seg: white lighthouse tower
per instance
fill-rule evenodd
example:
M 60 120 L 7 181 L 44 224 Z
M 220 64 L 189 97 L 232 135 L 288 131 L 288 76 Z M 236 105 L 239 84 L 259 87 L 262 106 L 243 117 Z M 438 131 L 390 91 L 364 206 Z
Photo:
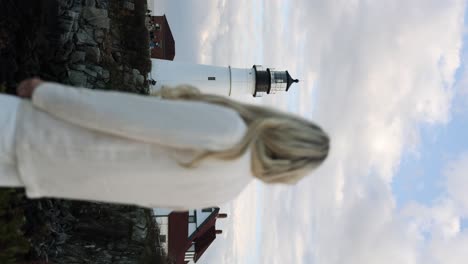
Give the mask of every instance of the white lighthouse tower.
M 288 71 L 278 71 L 257 65 L 247 69 L 229 67 L 222 67 L 179 62 L 166 60 L 152 59 L 152 67 L 150 79 L 154 80 L 150 87 L 150 93 L 154 94 L 163 87 L 174 87 L 178 85 L 191 85 L 196 87 L 204 93 L 216 94 L 226 96 L 251 95 L 255 97 L 260 97 L 265 94 L 274 94 L 278 92 L 288 91 L 292 83 L 298 82 L 298 79 L 292 79 Z

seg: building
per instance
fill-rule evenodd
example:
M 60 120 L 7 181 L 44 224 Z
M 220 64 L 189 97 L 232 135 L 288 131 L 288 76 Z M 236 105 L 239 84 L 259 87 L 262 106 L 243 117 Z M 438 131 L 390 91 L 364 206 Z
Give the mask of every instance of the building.
M 226 218 L 228 215 L 219 213 L 219 208 L 215 207 L 196 210 L 190 210 L 186 212 L 175 212 L 165 209 L 154 209 L 155 218 L 160 230 L 160 235 L 159 239 L 161 245 L 170 258 L 174 259 L 174 264 L 184 264 L 194 262 L 196 263 L 213 242 L 218 234 L 223 232 L 216 229 L 216 220 L 222 218 Z
M 175 56 L 175 42 L 170 28 L 167 19 L 165 15 L 161 16 L 150 16 L 148 22 L 148 29 L 150 36 L 150 42 L 149 44 L 150 48 L 151 58 L 154 58 L 166 60 L 173 60 Z
M 274 94 L 278 92 L 288 91 L 292 84 L 299 81 L 290 77 L 289 71 L 278 71 L 274 69 L 255 65 L 251 68 L 243 68 L 223 67 L 173 61 L 175 54 L 175 43 L 167 20 L 165 15 L 162 16 L 151 16 L 148 24 L 150 35 L 150 44 L 152 63 L 152 69 L 149 75 L 150 94 L 157 94 L 162 87 L 174 87 L 178 85 L 191 85 L 196 87 L 205 93 L 216 94 L 225 96 L 250 95 L 256 97 L 260 97 L 266 94 Z
M 280 92 L 288 91 L 293 82 L 297 84 L 298 80 L 291 77 L 288 71 L 278 71 L 274 69 L 255 65 L 251 68 L 243 68 L 223 67 L 197 64 L 157 59 L 152 59 L 151 79 L 156 80 L 150 86 L 150 94 L 156 94 L 163 87 L 174 87 L 178 85 L 188 84 L 196 87 L 205 93 L 216 94 L 226 96 L 251 95 L 255 97 L 260 97 L 266 94 L 273 94 Z

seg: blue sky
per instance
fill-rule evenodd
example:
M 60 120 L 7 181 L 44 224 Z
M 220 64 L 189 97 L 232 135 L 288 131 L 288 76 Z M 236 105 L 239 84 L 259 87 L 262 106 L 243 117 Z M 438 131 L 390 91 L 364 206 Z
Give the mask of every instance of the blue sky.
M 468 132 L 468 107 L 466 89 L 465 74 L 467 67 L 464 60 L 468 58 L 468 35 L 465 33 L 463 37 L 463 47 L 461 53 L 462 63 L 455 73 L 455 83 L 453 87 L 448 87 L 448 89 L 453 89 L 454 97 L 452 100 L 452 108 L 450 121 L 445 124 L 422 124 L 419 126 L 420 134 L 420 146 L 417 153 L 405 152 L 392 185 L 398 205 L 402 205 L 411 201 L 416 201 L 429 205 L 439 198 L 444 191 L 444 179 L 443 170 L 449 160 L 452 160 L 468 149 L 468 142 L 467 138 Z M 465 28 L 468 28 L 468 20 L 467 13 L 465 10 Z
M 219 225 L 225 232 L 202 258 L 201 263 L 324 263 L 331 264 L 400 263 L 459 264 L 468 260 L 468 191 L 468 146 L 466 138 L 468 130 L 468 67 L 463 67 L 467 57 L 466 21 L 466 0 L 396 0 L 392 1 L 338 0 L 207 0 L 202 3 L 194 0 L 154 0 L 156 14 L 166 13 L 176 42 L 176 60 L 224 66 L 249 67 L 256 64 L 287 70 L 302 81 L 289 92 L 256 100 L 248 96 L 236 99 L 257 104 L 263 104 L 310 118 L 322 126 L 332 137 L 332 150 L 325 164 L 295 186 L 269 186 L 254 182 L 232 202 L 221 207 L 231 216 Z
M 420 127 L 421 137 L 420 149 L 417 155 L 409 153 L 403 158 L 399 170 L 394 178 L 393 187 L 398 203 L 403 204 L 409 201 L 414 200 L 422 203 L 429 204 L 439 197 L 444 190 L 443 181 L 443 170 L 447 161 L 453 159 L 468 148 L 468 144 L 466 140 L 466 135 L 468 135 L 468 119 L 466 113 L 455 113 L 449 124 L 443 125 L 423 125 Z

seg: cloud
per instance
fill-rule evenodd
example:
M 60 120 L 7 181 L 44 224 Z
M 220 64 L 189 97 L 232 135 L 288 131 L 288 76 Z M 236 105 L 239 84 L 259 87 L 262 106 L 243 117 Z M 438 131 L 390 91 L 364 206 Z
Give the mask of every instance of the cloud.
M 210 0 L 201 4 L 197 1 L 158 1 L 167 14 L 176 39 L 176 60 L 245 67 L 257 64 L 288 70 L 303 81 L 288 93 L 262 98 L 262 103 L 313 118 L 330 133 L 332 140 L 332 152 L 324 165 L 295 187 L 262 186 L 263 193 L 257 194 L 258 188 L 250 187 L 230 206 L 234 221 L 226 227 L 230 233 L 210 251 L 204 263 L 453 263 L 465 256 L 458 245 L 467 245 L 467 231 L 460 230 L 458 209 L 465 208 L 466 195 L 457 186 L 467 186 L 462 173 L 466 168 L 456 161 L 447 168 L 447 192 L 451 193 L 430 206 L 413 203 L 398 209 L 391 187 L 392 179 L 406 151 L 418 156 L 419 142 L 419 128 L 421 124 L 444 125 L 450 121 L 454 94 L 455 73 L 460 64 L 465 4 L 462 0 L 440 1 L 436 0 L 392 1 L 338 0 L 330 1 L 308 0 L 289 1 L 283 0 L 232 1 Z M 261 236 L 257 231 L 260 227 L 252 216 L 261 217 Z M 247 252 L 259 249 L 258 256 L 252 256 Z M 251 205 L 259 196 L 262 203 Z M 251 102 L 253 98 L 242 98 Z
M 449 163 L 445 172 L 445 175 L 447 179 L 446 186 L 448 194 L 450 197 L 456 204 L 458 211 L 463 212 L 463 217 L 468 217 L 468 192 L 465 190 L 468 186 L 468 152 L 461 155 L 455 160 Z
M 221 206 L 221 211 L 228 212 L 228 218 L 217 221 L 217 229 L 223 230 L 223 235 L 216 240 L 205 255 L 200 259 L 201 263 L 247 263 L 247 260 L 254 258 L 252 248 L 256 248 L 256 231 L 257 227 L 256 223 L 258 216 L 259 201 L 256 194 L 257 183 L 253 182 L 242 192 L 240 196 L 231 203 Z
M 468 245 L 468 230 L 461 227 L 461 222 L 467 218 L 468 200 L 466 194 L 460 190 L 463 186 L 467 187 L 466 176 L 468 157 L 468 153 L 462 153 L 455 159 L 447 163 L 444 171 L 445 179 L 444 183 L 445 190 L 431 205 L 424 205 L 417 203 L 411 203 L 405 206 L 401 211 L 401 215 L 408 219 L 408 228 L 420 239 L 419 247 L 421 251 L 420 263 L 439 264 L 439 263 L 456 264 L 465 262 L 468 257 L 468 252 L 465 250 Z
M 468 257 L 468 251 L 465 250 L 468 246 L 468 232 L 465 230 L 453 239 L 445 240 L 437 240 L 432 242 L 427 249 L 428 253 L 423 263 L 433 264 L 434 263 L 453 264 L 457 264 L 464 263 Z
M 256 35 L 255 23 L 260 11 L 258 5 L 259 1 L 242 0 L 236 1 L 207 0 L 202 3 L 195 1 L 174 1 L 154 0 L 154 13 L 159 14 L 165 13 L 167 16 L 176 41 L 176 55 L 175 60 L 179 60 L 207 64 L 212 64 L 225 66 L 229 65 L 245 67 L 246 63 L 250 67 L 257 51 L 255 47 L 261 48 L 260 43 L 261 39 Z
M 287 30 L 289 36 L 301 36 L 307 48 L 300 51 L 290 51 L 289 57 L 305 61 L 300 70 L 313 78 L 314 110 L 312 115 L 332 136 L 332 152 L 325 165 L 294 189 L 285 189 L 268 188 L 265 199 L 266 203 L 265 218 L 273 220 L 265 225 L 264 246 L 262 258 L 266 263 L 421 263 L 426 253 L 419 251 L 421 234 L 410 229 L 409 221 L 396 207 L 390 185 L 404 152 L 412 152 L 417 156 L 419 137 L 419 127 L 422 123 L 443 125 L 450 121 L 455 70 L 460 66 L 460 56 L 464 6 L 462 1 L 441 2 L 437 1 L 395 1 L 391 3 L 370 1 L 296 1 L 291 14 L 292 19 Z M 437 210 L 431 209 L 427 214 L 435 214 L 441 233 L 455 232 L 456 226 L 449 209 L 442 207 Z M 285 44 L 280 41 L 266 41 L 272 44 L 265 48 L 265 54 L 280 54 Z M 278 9 L 273 5 L 266 6 L 265 17 L 276 17 Z M 275 40 L 287 34 L 278 27 L 276 32 L 271 31 Z M 297 102 L 301 105 L 308 105 L 312 100 L 302 95 Z M 271 254 L 279 248 L 283 249 L 281 254 Z

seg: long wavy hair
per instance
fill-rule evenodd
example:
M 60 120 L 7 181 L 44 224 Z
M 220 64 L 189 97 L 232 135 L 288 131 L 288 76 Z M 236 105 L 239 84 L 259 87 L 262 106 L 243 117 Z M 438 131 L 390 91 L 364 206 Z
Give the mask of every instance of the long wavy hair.
M 207 158 L 214 158 L 226 160 L 235 159 L 241 156 L 250 148 L 252 156 L 251 163 L 251 169 L 254 176 L 267 183 L 282 183 L 293 184 L 303 178 L 307 173 L 316 168 L 324 161 L 328 154 L 330 141 L 326 133 L 318 126 L 312 122 L 300 117 L 266 107 L 241 103 L 222 96 L 201 93 L 198 89 L 192 86 L 183 85 L 172 88 L 164 87 L 155 95 L 165 99 L 200 101 L 220 105 L 232 109 L 237 112 L 247 125 L 247 132 L 241 141 L 231 148 L 221 151 L 205 151 L 190 162 L 182 165 L 189 167 L 194 167 Z

